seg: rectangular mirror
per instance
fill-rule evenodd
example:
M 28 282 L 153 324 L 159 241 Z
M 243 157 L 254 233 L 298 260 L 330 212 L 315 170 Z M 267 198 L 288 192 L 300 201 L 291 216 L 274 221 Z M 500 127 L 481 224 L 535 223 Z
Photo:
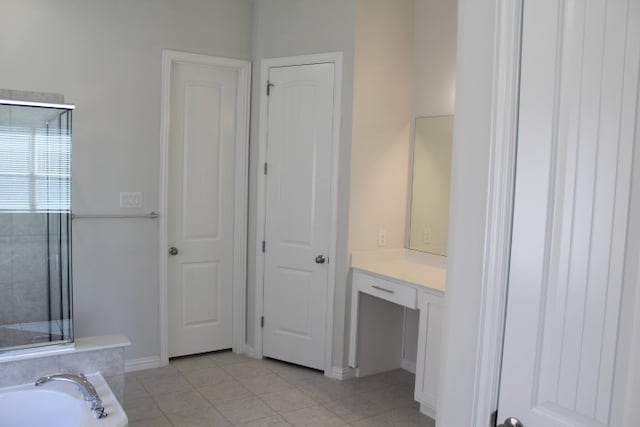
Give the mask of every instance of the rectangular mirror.
M 412 190 L 410 220 L 409 249 L 432 253 L 447 256 L 448 224 L 449 195 L 451 164 L 451 156 L 453 121 L 454 116 L 449 116 L 422 117 L 416 118 L 415 129 L 415 135 Z

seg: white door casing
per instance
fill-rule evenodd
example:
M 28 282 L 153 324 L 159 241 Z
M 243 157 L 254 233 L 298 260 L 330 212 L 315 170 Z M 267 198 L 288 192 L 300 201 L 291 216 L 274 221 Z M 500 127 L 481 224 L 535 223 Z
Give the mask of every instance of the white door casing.
M 246 215 L 246 194 L 249 62 L 169 51 L 163 54 L 163 148 L 161 205 L 163 209 L 161 228 L 161 362 L 167 363 L 168 357 L 231 348 L 242 352 L 244 339 L 244 299 Z M 169 246 L 175 246 L 179 252 L 173 256 L 168 253 Z
M 263 336 L 264 342 L 263 355 L 323 370 L 326 327 L 327 284 L 328 274 L 326 261 L 318 263 L 315 258 L 327 259 L 329 247 L 331 181 L 331 141 L 333 132 L 333 91 L 334 63 L 325 63 L 271 68 L 269 74 L 270 93 L 268 107 L 268 132 L 265 223 L 264 321 Z
M 255 346 L 247 350 L 254 355 L 280 358 L 324 370 L 326 375 L 339 375 L 332 368 L 333 328 L 335 265 L 333 259 L 336 249 L 338 168 L 338 154 L 340 125 L 342 53 L 328 53 L 293 57 L 266 59 L 261 64 L 261 83 L 258 156 L 260 168 L 279 151 L 273 149 L 269 128 L 274 122 L 269 109 L 270 98 L 265 95 L 270 73 L 274 68 L 312 71 L 310 80 L 289 86 L 280 84 L 282 105 L 296 107 L 283 112 L 297 121 L 303 117 L 312 128 L 324 121 L 329 131 L 312 137 L 309 141 L 291 146 L 292 141 L 285 141 L 281 147 L 292 146 L 298 153 L 285 153 L 277 159 L 269 160 L 267 176 L 261 173 L 258 178 L 257 236 L 256 255 Z M 303 306 L 293 306 L 291 296 L 277 302 L 278 292 L 286 292 L 286 286 L 292 286 L 293 280 L 282 284 L 270 297 L 269 286 L 266 281 L 270 274 L 292 273 L 287 279 L 297 275 L 304 276 L 307 271 L 316 283 L 324 280 L 323 291 L 315 290 L 316 295 L 309 311 L 305 313 Z M 282 181 L 283 189 L 289 186 L 299 193 L 282 194 L 294 210 L 281 209 L 282 218 L 297 218 L 301 219 L 288 229 L 280 227 L 277 221 L 267 220 L 268 205 L 267 196 L 278 192 L 278 162 L 282 163 L 284 176 L 302 172 L 299 182 Z M 275 262 L 283 261 L 282 255 L 297 245 L 293 258 L 298 264 L 281 263 L 283 268 L 274 266 L 271 270 L 267 258 L 272 252 Z M 306 231 L 304 211 L 310 212 L 310 208 L 314 213 L 318 224 L 325 224 L 322 233 L 317 227 L 307 228 L 312 224 L 307 217 Z M 307 325 L 292 323 L 283 316 L 285 310 L 299 319 L 310 314 Z M 310 84 L 320 75 L 312 76 L 319 71 L 332 82 L 323 82 L 312 91 Z M 331 105 L 325 115 L 310 114 L 320 105 L 325 109 Z M 299 102 L 302 95 L 310 95 L 315 99 L 309 104 Z M 327 260 L 324 264 L 316 264 L 315 257 L 323 254 Z M 306 180 L 307 185 L 318 185 L 317 189 L 309 188 L 306 195 L 302 183 Z M 277 318 L 269 314 L 269 304 L 284 310 L 275 309 Z M 303 153 L 314 146 L 326 153 Z M 280 341 L 270 346 L 267 337 L 268 333 Z M 279 205 L 271 204 L 275 208 L 269 217 L 277 218 Z M 297 131 L 286 130 L 291 137 L 303 128 L 295 123 Z M 320 87 L 328 89 L 327 94 L 316 96 Z M 272 93 L 278 92 L 278 82 L 273 82 Z M 300 298 L 307 298 L 301 290 L 294 288 Z M 314 166 L 316 170 L 300 168 L 302 164 Z M 261 317 L 265 315 L 265 334 L 261 326 Z M 263 238 L 266 242 L 266 253 L 261 252 Z M 318 203 L 323 192 L 328 196 L 322 203 Z M 326 139 L 320 147 L 318 137 Z M 275 237 L 280 244 L 274 242 L 270 235 Z M 271 178 L 274 186 L 267 185 Z M 268 231 L 270 223 L 275 227 Z M 297 163 L 295 156 L 301 156 Z M 313 177 L 320 172 L 320 178 Z M 285 234 L 281 235 L 278 226 Z M 266 328 L 273 328 L 267 333 Z
M 640 1 L 613 0 L 597 2 L 540 0 L 524 2 L 518 152 L 511 261 L 498 420 L 513 416 L 519 418 L 526 427 L 559 426 L 632 426 L 624 416 L 625 363 L 627 343 L 632 337 L 631 316 L 621 316 L 622 295 L 625 288 L 633 285 L 624 281 L 630 191 L 632 180 L 632 155 L 635 141 L 640 53 Z

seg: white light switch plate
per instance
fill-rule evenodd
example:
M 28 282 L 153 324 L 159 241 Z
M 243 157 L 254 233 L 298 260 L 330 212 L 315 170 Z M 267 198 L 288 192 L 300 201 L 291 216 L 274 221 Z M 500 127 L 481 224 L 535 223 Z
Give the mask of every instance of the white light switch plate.
M 139 208 L 143 208 L 142 192 L 120 192 L 120 208 L 128 209 Z

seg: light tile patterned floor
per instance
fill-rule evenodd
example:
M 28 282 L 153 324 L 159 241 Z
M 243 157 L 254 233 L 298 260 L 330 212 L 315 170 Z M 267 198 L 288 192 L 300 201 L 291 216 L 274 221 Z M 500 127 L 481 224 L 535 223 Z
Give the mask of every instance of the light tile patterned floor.
M 335 427 L 391 427 L 436 426 L 433 420 L 419 413 L 418 405 L 413 399 L 414 376 L 406 371 L 399 370 L 362 378 L 343 381 L 328 379 L 319 372 L 271 360 L 257 360 L 227 352 L 220 352 L 175 359 L 166 367 L 126 374 L 125 405 L 130 427 L 150 426 L 211 427 L 239 426 L 246 427 L 280 427 L 284 426 Z

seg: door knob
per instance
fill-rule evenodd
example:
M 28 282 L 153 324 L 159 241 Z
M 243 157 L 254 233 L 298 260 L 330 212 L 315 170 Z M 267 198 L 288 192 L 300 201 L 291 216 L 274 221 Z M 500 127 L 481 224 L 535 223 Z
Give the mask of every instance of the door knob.
M 521 421 L 514 417 L 508 417 L 504 422 L 504 423 L 497 427 L 524 427 L 524 426 Z
M 324 256 L 323 255 L 319 255 L 315 258 L 315 262 L 319 264 L 321 264 L 325 263 L 326 260 Z
M 170 247 L 168 252 L 169 252 L 170 255 L 176 255 L 180 252 L 179 251 L 176 247 Z

